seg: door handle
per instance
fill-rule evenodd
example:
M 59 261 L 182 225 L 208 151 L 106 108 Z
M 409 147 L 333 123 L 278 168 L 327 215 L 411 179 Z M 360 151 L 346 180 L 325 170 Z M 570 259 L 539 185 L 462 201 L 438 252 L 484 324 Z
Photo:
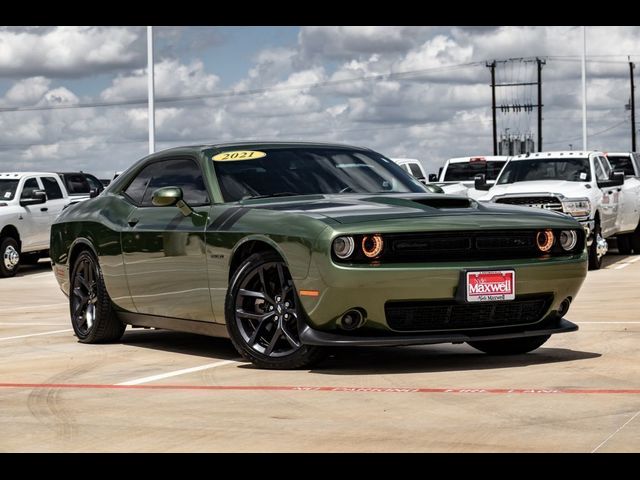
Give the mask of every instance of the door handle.
M 43 207 L 41 208 L 40 209 L 41 212 L 46 212 L 48 211 L 48 207 Z
M 128 220 L 128 224 L 132 227 L 133 227 L 139 223 L 139 218 L 132 218 Z

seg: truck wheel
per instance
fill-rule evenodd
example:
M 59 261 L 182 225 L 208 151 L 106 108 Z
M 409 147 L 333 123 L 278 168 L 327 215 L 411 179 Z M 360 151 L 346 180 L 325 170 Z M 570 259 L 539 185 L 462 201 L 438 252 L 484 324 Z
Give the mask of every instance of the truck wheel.
M 598 219 L 596 221 L 593 233 L 593 240 L 591 245 L 588 251 L 588 266 L 589 270 L 599 270 L 601 267 L 604 254 L 601 249 L 598 248 L 598 244 L 602 242 L 606 244 L 606 240 L 602 236 L 601 232 L 601 228 Z
M 631 238 L 631 234 L 624 234 L 616 236 L 617 240 L 618 250 L 620 254 L 625 255 L 629 255 L 632 253 Z
M 17 241 L 12 237 L 0 238 L 0 277 L 13 277 L 17 272 L 20 262 L 20 249 Z
M 633 233 L 629 235 L 631 247 L 636 254 L 640 254 L 640 224 Z

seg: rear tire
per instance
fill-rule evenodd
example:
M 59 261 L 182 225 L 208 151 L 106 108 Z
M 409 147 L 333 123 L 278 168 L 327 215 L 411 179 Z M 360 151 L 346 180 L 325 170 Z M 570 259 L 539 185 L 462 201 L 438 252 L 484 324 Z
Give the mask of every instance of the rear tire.
M 248 257 L 238 268 L 234 274 L 229 286 L 225 307 L 227 328 L 233 345 L 240 354 L 259 368 L 274 369 L 294 369 L 308 367 L 318 362 L 324 357 L 325 351 L 320 347 L 304 345 L 300 342 L 298 328 L 298 318 L 304 313 L 298 299 L 296 290 L 287 266 L 275 252 L 259 252 Z
M 625 255 L 629 255 L 632 253 L 631 236 L 633 234 L 623 234 L 616 236 L 617 240 L 618 250 L 620 254 Z
M 527 337 L 499 340 L 493 340 L 473 342 L 468 342 L 469 345 L 478 350 L 491 355 L 512 355 L 529 353 L 543 345 L 550 337 L 550 335 L 543 336 Z
M 122 337 L 126 327 L 117 317 L 113 309 L 112 303 L 106 289 L 102 273 L 97 260 L 90 252 L 85 250 L 81 252 L 74 263 L 71 279 L 71 289 L 69 297 L 71 321 L 75 333 L 80 343 L 105 343 L 117 341 Z
M 2 237 L 0 240 L 0 277 L 13 277 L 16 273 L 20 264 L 20 249 L 17 241 L 12 237 Z

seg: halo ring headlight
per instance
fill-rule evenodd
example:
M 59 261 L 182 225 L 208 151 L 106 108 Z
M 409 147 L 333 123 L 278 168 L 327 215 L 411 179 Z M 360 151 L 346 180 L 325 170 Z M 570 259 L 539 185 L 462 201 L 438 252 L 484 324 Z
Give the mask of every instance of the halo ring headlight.
M 538 249 L 542 252 L 549 252 L 554 242 L 554 233 L 550 230 L 544 230 L 538 232 L 536 236 L 536 242 Z
M 334 253 L 338 258 L 343 260 L 349 258 L 353 253 L 355 249 L 355 243 L 353 237 L 349 236 L 338 236 L 333 242 L 332 248 Z
M 578 236 L 575 230 L 561 230 L 559 240 L 560 240 L 560 244 L 565 251 L 569 251 L 575 248 L 578 240 Z
M 365 256 L 369 258 L 375 258 L 379 256 L 382 252 L 384 244 L 381 234 L 375 234 L 373 235 L 367 235 L 363 236 L 362 240 L 361 245 L 362 250 Z

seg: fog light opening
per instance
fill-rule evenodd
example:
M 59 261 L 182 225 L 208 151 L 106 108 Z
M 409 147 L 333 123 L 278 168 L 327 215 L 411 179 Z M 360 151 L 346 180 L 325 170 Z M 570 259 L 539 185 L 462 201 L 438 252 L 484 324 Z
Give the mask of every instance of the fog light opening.
M 351 309 L 344 313 L 340 320 L 340 327 L 345 330 L 351 331 L 359 328 L 363 326 L 365 322 L 365 317 L 363 314 L 363 312 L 357 309 Z
M 572 298 L 568 297 L 563 300 L 558 309 L 558 316 L 560 317 L 564 317 L 567 313 L 569 309 L 571 303 L 571 299 Z

